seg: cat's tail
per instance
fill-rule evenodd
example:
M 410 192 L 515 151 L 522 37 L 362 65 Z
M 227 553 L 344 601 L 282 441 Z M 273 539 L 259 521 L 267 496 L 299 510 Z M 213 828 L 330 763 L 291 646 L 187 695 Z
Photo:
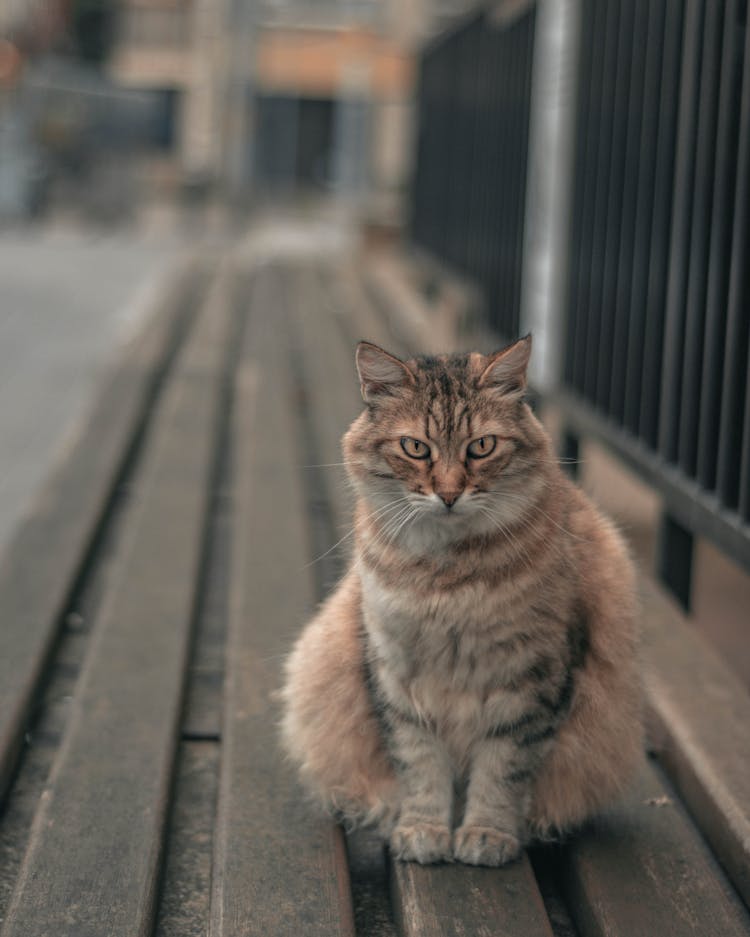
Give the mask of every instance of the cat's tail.
M 634 661 L 623 661 L 619 668 L 587 668 L 579 675 L 577 692 L 570 715 L 560 729 L 555 745 L 541 769 L 536 783 L 529 821 L 532 839 L 547 841 L 563 838 L 626 791 L 643 761 L 643 742 L 640 681 L 634 670 Z

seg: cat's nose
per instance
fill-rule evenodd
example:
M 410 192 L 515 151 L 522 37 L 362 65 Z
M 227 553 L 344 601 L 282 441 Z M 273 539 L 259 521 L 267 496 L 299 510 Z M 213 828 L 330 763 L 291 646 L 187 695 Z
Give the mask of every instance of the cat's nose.
M 461 492 L 459 491 L 449 491 L 447 492 L 439 493 L 439 496 L 448 509 L 451 509 L 460 496 Z

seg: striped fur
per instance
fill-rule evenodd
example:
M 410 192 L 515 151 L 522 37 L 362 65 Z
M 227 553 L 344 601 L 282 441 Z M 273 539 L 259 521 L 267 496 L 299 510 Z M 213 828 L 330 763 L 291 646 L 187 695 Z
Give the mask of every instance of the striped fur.
M 641 710 L 633 568 L 618 532 L 561 472 L 547 435 L 523 399 L 530 340 L 524 339 L 494 356 L 473 355 L 416 359 L 404 363 L 369 344 L 359 346 L 358 363 L 366 409 L 343 437 L 344 455 L 357 492 L 355 557 L 343 581 L 303 632 L 286 665 L 284 743 L 309 785 L 330 810 L 350 823 L 377 823 L 397 856 L 422 862 L 454 860 L 495 866 L 513 858 L 527 841 L 562 835 L 621 792 L 641 757 Z M 471 458 L 466 445 L 479 438 L 497 440 L 487 457 Z M 428 458 L 410 458 L 401 442 L 404 437 L 424 442 Z

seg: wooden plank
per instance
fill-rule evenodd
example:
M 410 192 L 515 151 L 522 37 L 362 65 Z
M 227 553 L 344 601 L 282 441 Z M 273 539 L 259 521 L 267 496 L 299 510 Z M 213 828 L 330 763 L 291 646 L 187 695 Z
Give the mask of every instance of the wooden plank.
M 525 853 L 520 860 L 502 869 L 486 869 L 463 866 L 420 867 L 411 863 L 394 862 L 392 869 L 392 895 L 401 932 L 408 937 L 432 937 L 458 935 L 540 935 L 551 935 L 552 931 L 528 857 Z M 358 399 L 358 389 L 353 376 L 349 392 L 339 385 L 336 400 L 331 399 L 323 416 L 336 425 L 351 419 L 352 401 Z M 340 373 L 344 363 L 334 364 L 330 359 L 332 354 L 343 354 L 345 350 L 328 339 L 334 325 L 321 314 L 318 327 L 322 336 L 320 353 L 324 354 L 327 347 L 329 357 L 317 364 L 323 373 Z M 366 300 L 354 302 L 348 310 L 352 323 L 367 322 L 373 342 L 386 342 L 388 338 L 386 323 L 382 322 L 377 332 L 377 320 L 362 305 Z M 348 350 L 352 370 L 354 348 Z M 340 488 L 339 501 L 344 492 Z
M 337 325 L 336 299 L 323 270 L 301 269 L 291 280 L 297 340 L 292 342 L 296 350 L 296 369 L 301 382 L 300 393 L 304 395 L 309 414 L 312 442 L 306 447 L 317 464 L 303 467 L 307 480 L 312 479 L 319 489 L 318 496 L 325 501 L 324 508 L 332 512 L 336 532 L 335 543 L 352 529 L 353 501 L 341 450 L 341 437 L 360 411 L 361 400 L 354 358 L 354 345 Z M 348 556 L 351 551 L 351 537 L 347 537 L 336 551 L 337 556 Z
M 127 461 L 171 349 L 190 310 L 189 298 L 198 290 L 202 271 L 192 262 L 174 268 L 153 299 L 154 310 L 143 333 L 124 352 L 114 370 L 96 396 L 93 407 L 73 437 L 42 492 L 31 514 L 24 520 L 3 555 L 0 570 L 0 801 L 8 788 L 41 679 L 57 637 L 60 621 L 110 500 L 114 486 Z
M 655 729 L 655 746 L 659 759 L 741 895 L 750 905 L 750 701 L 745 688 L 700 634 L 690 627 L 673 603 L 654 585 L 644 600 L 644 636 L 649 675 L 647 687 L 651 714 Z
M 492 869 L 452 865 L 424 867 L 414 863 L 394 862 L 392 866 L 392 892 L 400 934 L 404 937 L 536 937 L 552 936 L 552 932 L 529 860 L 525 856 L 520 860 L 500 869 Z
M 312 607 L 312 593 L 305 511 L 300 482 L 300 453 L 293 420 L 284 279 L 272 269 L 259 272 L 251 293 L 249 324 L 240 361 L 233 418 L 232 459 L 235 505 L 232 545 L 223 753 L 214 868 L 210 935 L 214 937 L 267 937 L 352 937 L 353 924 L 348 875 L 341 831 L 316 815 L 297 785 L 292 768 L 284 760 L 277 741 L 278 709 L 274 694 L 280 683 L 282 658 Z
M 750 935 L 750 920 L 746 910 L 726 882 L 705 844 L 652 766 L 645 765 L 638 784 L 627 801 L 604 814 L 571 841 L 562 858 L 563 880 L 571 913 L 582 937 L 631 937 L 638 934 L 657 934 L 661 937 L 704 937 L 709 934 L 737 937 Z
M 404 339 L 392 331 L 392 320 L 384 314 L 382 306 L 376 306 L 363 280 L 361 265 L 351 262 L 343 264 L 336 265 L 330 275 L 330 281 L 337 299 L 334 307 L 343 310 L 342 322 L 348 331 L 351 346 L 355 347 L 358 340 L 368 340 L 380 345 L 390 351 L 404 350 Z
M 205 937 L 208 928 L 212 853 L 211 845 L 214 826 L 220 746 L 214 742 L 193 741 L 182 744 L 178 761 L 173 808 L 170 820 L 170 833 L 155 937 Z
M 145 937 L 152 933 L 167 804 L 170 789 L 196 587 L 198 581 L 209 487 L 213 466 L 222 374 L 230 337 L 229 304 L 224 301 L 225 278 L 216 283 L 159 403 L 151 428 L 140 477 L 123 532 L 119 568 L 107 595 L 73 704 L 70 722 L 32 828 L 30 841 L 2 933 L 3 937 L 26 937 L 49 934 L 58 937 Z

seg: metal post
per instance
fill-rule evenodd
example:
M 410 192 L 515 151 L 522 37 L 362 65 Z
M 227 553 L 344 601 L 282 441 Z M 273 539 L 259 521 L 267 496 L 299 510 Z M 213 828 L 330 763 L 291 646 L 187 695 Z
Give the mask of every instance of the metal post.
M 560 450 L 561 449 L 562 468 L 572 479 L 577 479 L 579 475 L 579 461 L 580 441 L 578 436 L 565 426 L 562 433 Z
M 662 581 L 686 611 L 690 610 L 694 540 L 693 534 L 673 517 L 666 512 L 662 514 L 657 544 L 657 573 Z
M 562 362 L 561 298 L 563 294 L 569 236 L 570 196 L 573 178 L 573 146 L 576 103 L 574 94 L 578 52 L 578 30 L 580 0 L 539 0 L 534 43 L 529 161 L 525 214 L 521 309 L 521 333 L 532 331 L 534 335 L 535 353 L 532 359 L 530 375 L 532 381 L 542 392 L 555 385 L 560 377 Z

